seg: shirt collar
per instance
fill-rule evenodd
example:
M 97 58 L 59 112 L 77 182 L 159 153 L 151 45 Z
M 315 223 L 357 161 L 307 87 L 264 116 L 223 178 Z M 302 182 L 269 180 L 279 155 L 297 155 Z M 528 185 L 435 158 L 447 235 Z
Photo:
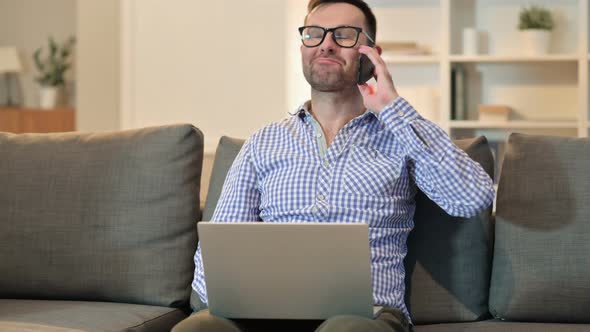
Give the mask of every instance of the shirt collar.
M 293 116 L 297 116 L 305 122 L 307 123 L 311 117 L 311 113 L 309 111 L 311 104 L 311 99 L 298 106 L 293 112 L 288 112 L 289 115 Z M 354 119 L 359 121 L 363 119 L 368 122 L 372 120 L 372 118 L 378 119 L 378 115 L 370 110 L 366 110 L 365 112 Z
M 308 100 L 299 106 L 293 111 L 287 113 L 292 116 L 297 116 L 302 120 L 307 123 L 311 117 L 311 113 L 309 111 L 311 100 Z
M 304 103 L 298 106 L 294 111 L 290 112 L 288 112 L 289 115 L 294 116 L 299 115 L 302 113 L 308 113 L 309 115 L 309 108 L 311 101 L 309 100 Z

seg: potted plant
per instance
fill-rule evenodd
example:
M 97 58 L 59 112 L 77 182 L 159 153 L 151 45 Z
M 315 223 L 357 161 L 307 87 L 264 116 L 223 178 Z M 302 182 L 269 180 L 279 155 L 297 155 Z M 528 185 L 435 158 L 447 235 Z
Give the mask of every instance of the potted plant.
M 532 6 L 523 8 L 519 15 L 519 23 L 518 27 L 521 32 L 521 37 L 525 53 L 531 55 L 547 54 L 549 50 L 550 34 L 554 27 L 554 23 L 552 15 L 550 11 L 544 7 L 532 5 Z
M 65 74 L 71 66 L 71 58 L 73 47 L 75 43 L 75 38 L 71 37 L 62 44 L 58 44 L 51 36 L 48 41 L 49 50 L 47 55 L 43 56 L 43 51 L 41 47 L 35 51 L 33 56 L 35 65 L 40 74 L 35 80 L 41 85 L 40 94 L 40 107 L 47 109 L 56 107 L 60 101 L 64 99 L 65 93 L 64 89 L 65 85 Z

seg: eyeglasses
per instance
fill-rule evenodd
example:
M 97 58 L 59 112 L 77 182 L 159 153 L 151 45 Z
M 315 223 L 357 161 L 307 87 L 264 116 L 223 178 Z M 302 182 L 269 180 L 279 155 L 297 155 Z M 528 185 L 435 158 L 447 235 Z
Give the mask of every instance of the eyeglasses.
M 298 29 L 300 34 L 303 45 L 307 47 L 317 47 L 323 42 L 328 32 L 332 32 L 332 38 L 335 43 L 341 47 L 346 48 L 353 48 L 358 42 L 360 33 L 363 33 L 371 43 L 375 43 L 373 39 L 368 34 L 364 32 L 362 28 L 350 26 L 340 26 L 333 28 L 329 28 L 329 29 L 318 26 L 303 26 Z

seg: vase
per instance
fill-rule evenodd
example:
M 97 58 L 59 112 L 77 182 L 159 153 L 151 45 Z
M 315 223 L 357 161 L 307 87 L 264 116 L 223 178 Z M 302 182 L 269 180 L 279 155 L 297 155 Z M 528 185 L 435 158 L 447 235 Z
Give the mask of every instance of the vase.
M 59 105 L 61 96 L 61 91 L 62 91 L 61 87 L 55 86 L 43 86 L 40 90 L 40 109 L 54 109 Z
M 463 29 L 463 55 L 476 55 L 479 53 L 478 46 L 479 42 L 478 37 L 478 31 L 474 28 L 467 28 Z
M 524 53 L 527 55 L 543 55 L 549 53 L 550 31 L 546 30 L 538 29 L 529 29 L 527 30 L 521 30 L 521 39 Z

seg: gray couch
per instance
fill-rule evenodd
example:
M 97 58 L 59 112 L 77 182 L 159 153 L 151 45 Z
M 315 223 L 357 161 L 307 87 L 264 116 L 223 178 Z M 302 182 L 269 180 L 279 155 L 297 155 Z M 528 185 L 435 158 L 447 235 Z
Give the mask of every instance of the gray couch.
M 187 316 L 193 266 L 192 259 L 197 241 L 195 222 L 199 219 L 199 187 L 203 148 L 203 135 L 191 125 L 179 125 L 105 134 L 78 134 L 16 135 L 0 133 L 0 327 L 0 331 L 165 331 Z M 491 221 L 491 208 L 469 221 L 448 216 L 422 194 L 417 197 L 416 226 L 409 239 L 409 253 L 406 261 L 407 303 L 419 331 L 590 331 L 590 265 L 585 257 L 590 251 L 590 174 L 590 140 L 516 135 L 510 138 L 499 190 L 496 222 Z M 217 153 L 202 220 L 209 220 L 215 207 L 225 176 L 243 141 L 222 137 Z M 455 141 L 491 174 L 493 170 L 492 156 L 484 138 Z
M 0 134 L 0 331 L 169 331 L 178 322 L 186 317 L 194 266 L 192 259 L 197 243 L 195 223 L 199 218 L 199 189 L 203 152 L 203 136 L 199 130 L 189 125 L 152 128 L 107 134 Z
M 514 134 L 510 137 L 500 182 L 495 223 L 491 215 L 491 208 L 470 219 L 451 217 L 419 191 L 417 196 L 415 226 L 408 239 L 408 255 L 405 260 L 406 272 L 406 302 L 418 332 L 461 331 L 590 331 L 590 249 L 590 140 Z M 202 220 L 211 220 L 226 174 L 244 140 L 223 137 L 218 147 Z M 482 165 L 491 176 L 494 172 L 493 159 L 488 143 L 483 136 L 475 139 L 455 140 L 456 144 Z

